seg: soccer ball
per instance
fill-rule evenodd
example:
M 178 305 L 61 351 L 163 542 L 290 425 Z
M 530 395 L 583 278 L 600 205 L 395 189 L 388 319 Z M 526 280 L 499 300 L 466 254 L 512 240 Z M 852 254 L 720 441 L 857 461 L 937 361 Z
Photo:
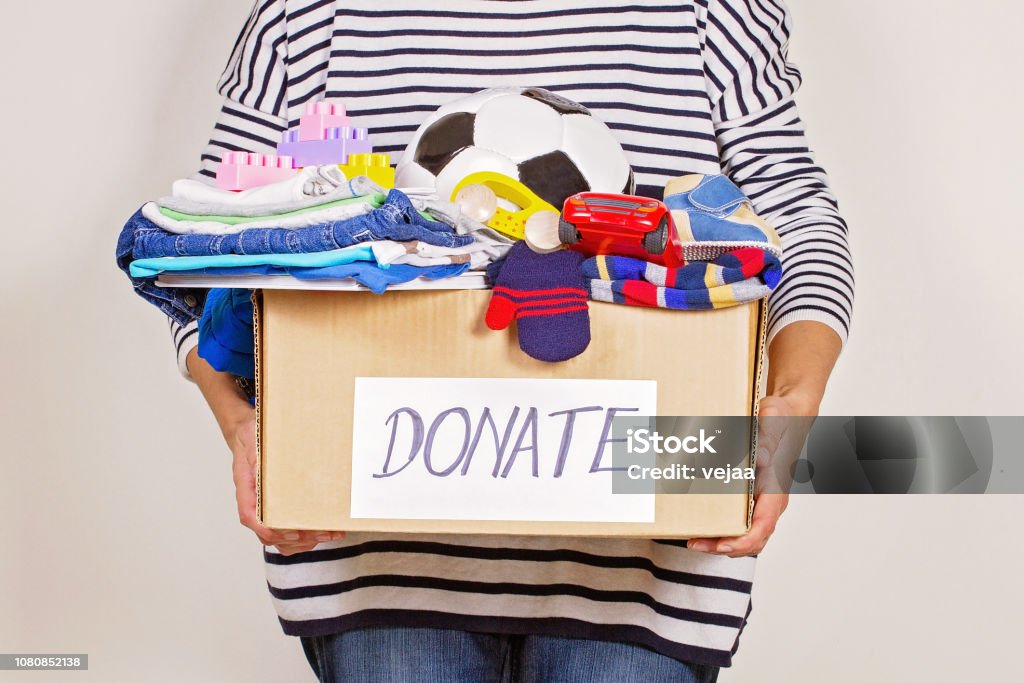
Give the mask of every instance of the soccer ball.
M 471 174 L 484 171 L 500 173 L 520 182 L 559 211 L 566 198 L 578 192 L 591 191 L 632 194 L 635 186 L 632 170 L 621 147 L 607 126 L 576 102 L 540 88 L 497 88 L 481 91 L 442 106 L 418 128 L 396 168 L 396 187 L 432 188 L 441 199 L 450 200 L 456 184 Z

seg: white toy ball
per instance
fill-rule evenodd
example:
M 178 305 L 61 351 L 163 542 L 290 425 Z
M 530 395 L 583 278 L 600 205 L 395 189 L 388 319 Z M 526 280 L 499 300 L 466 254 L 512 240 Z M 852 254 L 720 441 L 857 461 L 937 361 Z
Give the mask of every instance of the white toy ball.
M 632 194 L 635 188 L 632 170 L 620 145 L 608 127 L 582 106 L 566 98 L 541 88 L 496 88 L 478 92 L 439 107 L 417 130 L 396 168 L 396 187 L 434 187 L 437 196 L 447 200 L 458 183 L 471 174 L 484 171 L 500 173 L 520 182 L 560 211 L 566 198 L 578 192 L 587 191 Z

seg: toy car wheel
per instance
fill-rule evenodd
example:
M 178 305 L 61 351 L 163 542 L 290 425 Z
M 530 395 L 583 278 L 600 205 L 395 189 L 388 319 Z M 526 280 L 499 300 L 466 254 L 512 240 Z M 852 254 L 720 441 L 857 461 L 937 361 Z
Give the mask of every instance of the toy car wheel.
M 658 255 L 663 254 L 667 246 L 669 233 L 667 218 L 663 218 L 656 229 L 644 235 L 643 240 L 643 246 L 646 251 L 651 254 Z
M 560 242 L 567 245 L 575 244 L 580 241 L 581 237 L 575 225 L 567 221 L 563 218 L 559 218 L 558 234 Z

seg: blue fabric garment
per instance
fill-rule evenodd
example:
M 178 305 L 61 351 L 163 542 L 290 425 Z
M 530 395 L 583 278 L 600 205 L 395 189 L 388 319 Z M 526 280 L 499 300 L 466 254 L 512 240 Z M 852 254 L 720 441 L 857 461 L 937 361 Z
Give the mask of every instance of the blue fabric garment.
M 389 285 L 408 282 L 419 277 L 430 279 L 440 279 L 454 277 L 468 270 L 469 263 L 423 267 L 401 264 L 392 265 L 386 270 L 364 262 L 354 262 L 347 264 L 322 268 L 291 268 L 288 273 L 297 278 L 311 280 L 352 278 L 375 293 L 383 293 Z
M 351 278 L 376 293 L 383 293 L 389 285 L 412 281 L 418 277 L 429 279 L 440 279 L 458 276 L 468 270 L 470 264 L 451 264 L 425 267 L 402 264 L 392 264 L 385 269 L 374 263 L 356 261 L 351 263 L 317 268 L 303 268 L 262 265 L 231 267 L 213 267 L 186 271 L 180 274 L 219 276 L 267 275 L 290 275 L 296 278 L 310 280 L 343 279 Z
M 251 290 L 214 288 L 209 291 L 203 313 L 199 321 L 197 354 L 205 360 L 216 370 L 252 379 L 255 375 L 253 320 L 253 307 L 251 299 Z
M 168 256 L 202 256 L 219 255 L 290 254 L 331 251 L 358 243 L 378 240 L 421 241 L 438 246 L 457 247 L 465 246 L 473 241 L 472 235 L 461 235 L 445 224 L 427 219 L 417 212 L 407 197 L 399 191 L 391 190 L 383 206 L 367 214 L 318 226 L 295 229 L 272 228 L 247 230 L 229 235 L 175 234 L 163 230 L 147 219 L 138 211 L 126 222 L 118 238 L 115 256 L 117 265 L 129 278 L 137 294 L 183 326 L 201 317 L 206 294 L 205 290 L 178 287 L 166 288 L 157 287 L 150 278 L 132 276 L 129 265 L 135 260 Z
M 293 254 L 262 254 L 258 255 L 236 254 L 201 256 L 160 257 L 134 260 L 129 267 L 130 276 L 136 278 L 153 278 L 163 272 L 195 273 L 204 269 L 219 268 L 232 268 L 248 266 L 315 267 L 322 267 L 345 264 L 355 261 L 376 261 L 371 245 L 367 243 L 328 251 Z
M 750 201 L 742 191 L 726 175 L 709 175 L 704 177 L 696 187 L 688 192 L 672 194 L 665 198 L 665 202 L 670 208 L 688 211 L 699 211 L 721 215 L 727 215 L 746 202 Z
M 151 278 L 141 278 L 132 276 L 129 271 L 130 265 L 134 258 L 133 250 L 136 235 L 141 231 L 153 229 L 155 225 L 143 216 L 140 209 L 133 214 L 125 224 L 118 238 L 115 253 L 115 259 L 118 266 L 129 278 L 136 294 L 155 306 L 180 325 L 184 326 L 199 318 L 202 312 L 207 292 L 202 289 L 175 287 L 171 288 L 158 287 Z
M 233 254 L 280 254 L 330 251 L 356 244 L 375 240 L 422 241 L 429 244 L 450 247 L 466 246 L 473 241 L 472 235 L 459 235 L 448 225 L 423 218 L 416 210 L 406 195 L 397 190 L 391 190 L 383 206 L 366 214 L 306 228 L 272 228 L 248 229 L 229 234 L 176 234 L 166 231 L 151 223 L 149 229 L 136 225 L 132 250 L 133 258 L 140 259 L 167 256 L 199 256 Z
M 561 683 L 612 681 L 620 683 L 713 683 L 718 679 L 719 667 L 682 662 L 641 646 L 619 642 L 536 634 L 524 635 L 479 633 L 450 629 L 411 627 L 371 627 L 351 630 L 322 637 L 302 637 L 301 641 L 306 658 L 318 680 L 363 683 L 379 681 L 487 681 L 497 683 L 516 681 L 557 681 Z
M 682 229 L 677 219 L 676 224 L 684 243 L 691 240 L 699 242 L 754 242 L 770 244 L 772 239 L 759 227 L 728 219 L 742 204 L 750 201 L 742 191 L 725 175 L 708 175 L 701 180 L 697 187 L 687 192 L 671 193 L 672 181 L 666 186 L 665 204 L 670 210 L 687 212 L 688 228 Z
M 216 370 L 251 379 L 255 377 L 253 322 L 253 307 L 250 290 L 216 288 L 209 290 L 199 324 L 198 355 L 205 360 Z M 401 264 L 382 269 L 371 263 L 359 261 L 350 263 L 320 268 L 286 268 L 268 265 L 242 266 L 234 268 L 210 268 L 204 275 L 287 274 L 306 279 L 329 279 L 352 278 L 379 294 L 385 292 L 388 285 L 407 282 L 421 276 L 431 280 L 457 276 L 468 269 L 469 264 L 457 264 L 423 267 Z

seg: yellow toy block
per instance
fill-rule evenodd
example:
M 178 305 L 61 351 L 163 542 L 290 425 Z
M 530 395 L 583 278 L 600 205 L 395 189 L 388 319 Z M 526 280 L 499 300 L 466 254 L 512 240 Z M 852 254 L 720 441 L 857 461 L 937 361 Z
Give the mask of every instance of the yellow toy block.
M 339 168 L 345 173 L 346 178 L 350 179 L 359 175 L 367 176 L 385 189 L 392 189 L 395 185 L 395 170 L 390 165 L 390 159 L 387 154 L 365 153 L 349 155 L 347 164 L 339 164 Z
M 470 185 L 482 185 L 490 189 L 498 198 L 505 199 L 520 208 L 516 211 L 510 211 L 498 206 L 494 209 L 493 215 L 485 221 L 489 227 L 515 239 L 524 239 L 526 222 L 533 215 L 542 211 L 550 211 L 558 215 L 560 211 L 539 197 L 523 184 L 505 175 L 493 172 L 478 172 L 469 175 L 460 181 L 452 192 L 451 201 L 456 201 L 456 197 L 462 189 Z

